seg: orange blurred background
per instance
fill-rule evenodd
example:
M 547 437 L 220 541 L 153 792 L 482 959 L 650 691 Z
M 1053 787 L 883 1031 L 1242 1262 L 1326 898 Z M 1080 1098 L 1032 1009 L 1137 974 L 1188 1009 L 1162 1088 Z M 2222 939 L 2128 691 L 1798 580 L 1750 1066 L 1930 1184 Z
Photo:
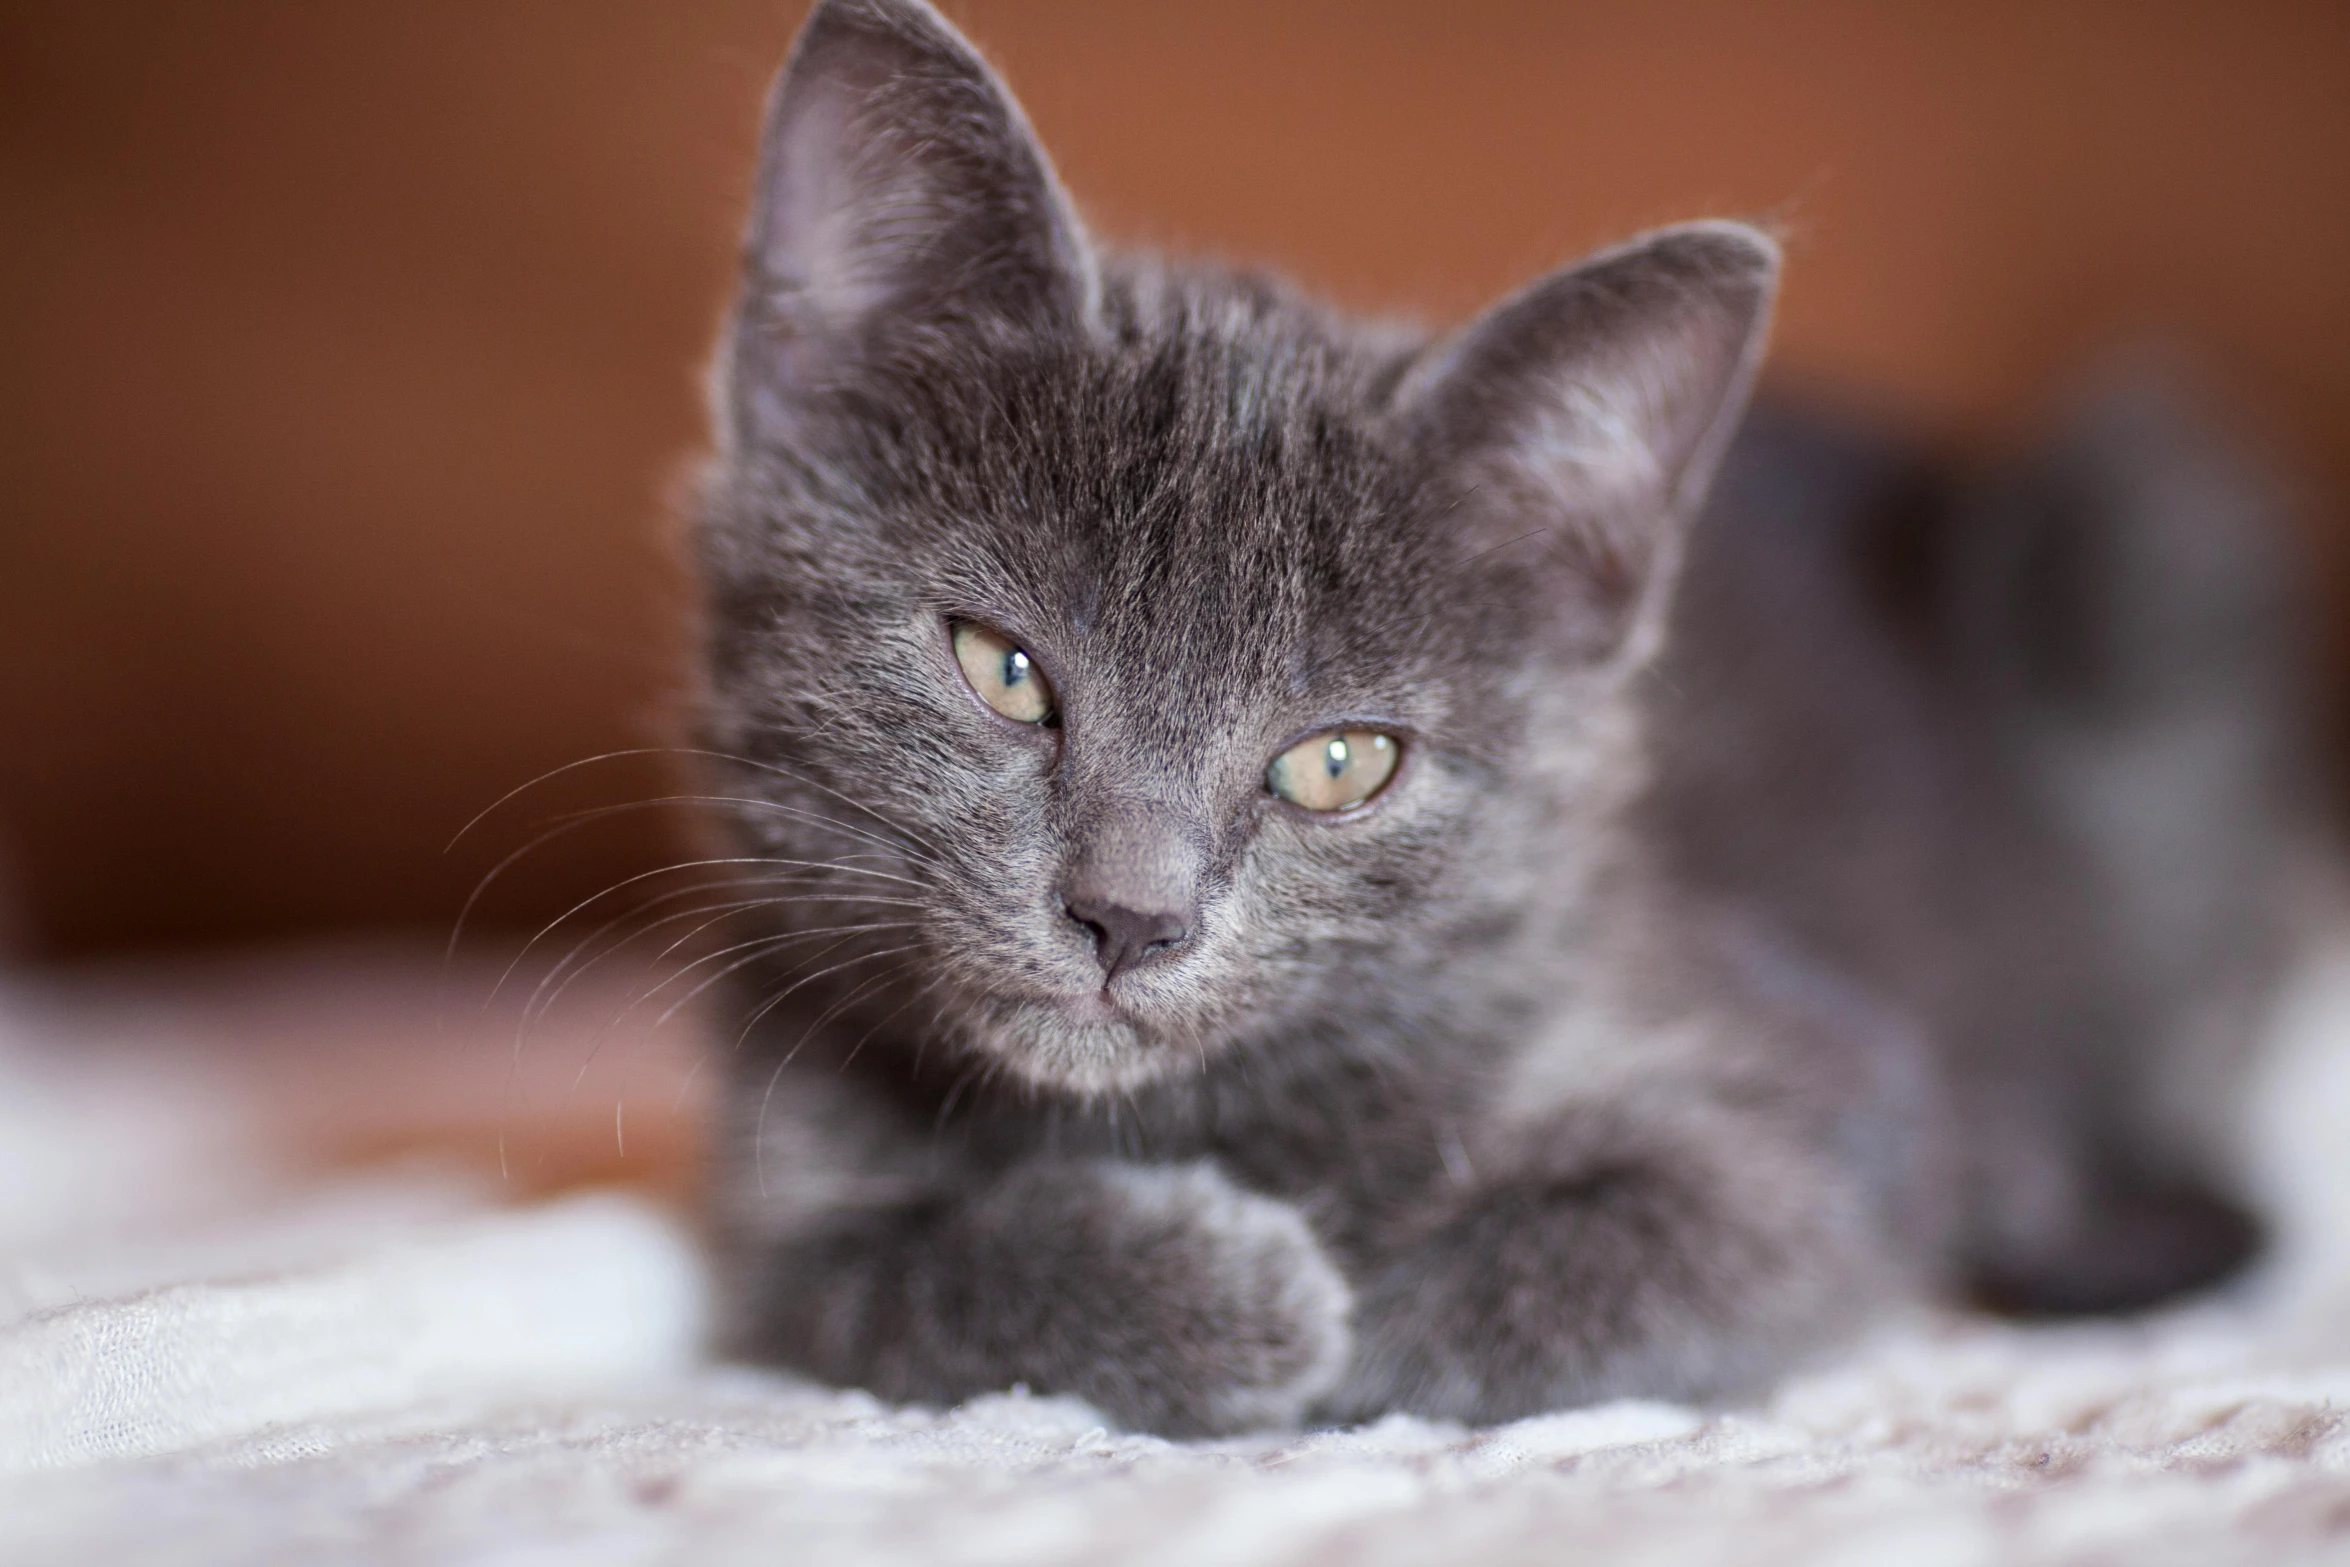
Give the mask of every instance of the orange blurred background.
M 699 440 L 699 369 L 724 300 L 763 92 L 803 9 L 782 0 L 233 0 L 60 0 L 0 7 L 0 823 L 33 954 L 57 959 L 353 930 L 445 929 L 469 887 L 543 808 L 506 812 L 454 855 L 441 847 L 466 817 L 545 768 L 654 739 L 677 679 L 683 604 L 670 502 Z M 952 11 L 1007 71 L 1080 199 L 1106 234 L 1278 265 L 1356 305 L 1448 318 L 1579 250 L 1663 220 L 1725 212 L 1785 219 L 1794 242 L 1776 363 L 1961 444 L 2026 428 L 2105 347 L 2148 329 L 2175 335 L 2304 486 L 2320 586 L 2338 609 L 2350 554 L 2350 9 L 2335 0 L 2226 4 L 1648 0 L 1117 4 L 1096 0 L 969 0 Z M 545 913 L 671 851 L 644 817 L 549 844 L 492 912 L 507 922 Z M 660 787 L 642 762 L 613 764 L 552 802 L 628 798 Z

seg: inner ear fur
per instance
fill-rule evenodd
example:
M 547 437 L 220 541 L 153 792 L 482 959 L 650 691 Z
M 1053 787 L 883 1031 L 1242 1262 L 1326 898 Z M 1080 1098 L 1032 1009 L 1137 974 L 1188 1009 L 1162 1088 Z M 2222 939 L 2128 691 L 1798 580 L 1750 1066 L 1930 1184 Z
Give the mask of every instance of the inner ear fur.
M 1463 556 L 1506 555 L 1505 567 L 1552 573 L 1600 646 L 1637 658 L 1648 650 L 1686 530 L 1743 411 L 1765 346 L 1779 265 L 1778 247 L 1766 234 L 1740 223 L 1708 222 L 1662 229 L 1540 279 L 1429 352 L 1398 387 L 1398 404 Z
M 1040 146 L 1010 93 L 967 41 L 922 0 L 819 0 L 770 96 L 729 370 L 739 412 L 755 435 L 795 401 L 845 376 L 852 362 L 888 351 L 893 340 L 1002 327 L 1074 327 L 1090 315 L 1099 285 L 1085 235 Z

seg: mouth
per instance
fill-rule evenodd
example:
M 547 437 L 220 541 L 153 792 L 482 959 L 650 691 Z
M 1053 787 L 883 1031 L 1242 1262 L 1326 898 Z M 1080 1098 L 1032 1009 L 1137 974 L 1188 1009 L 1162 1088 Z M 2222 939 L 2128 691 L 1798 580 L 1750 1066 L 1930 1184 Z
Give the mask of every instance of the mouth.
M 1088 1097 L 1136 1088 L 1164 1074 L 1172 1065 L 1168 1052 L 1153 1045 L 1111 994 L 1105 989 L 993 1008 L 984 1020 L 973 1019 L 965 1041 L 992 1056 L 1016 1076 L 1039 1086 Z
M 1072 1022 L 1088 1025 L 1098 1025 L 1129 1021 L 1108 987 L 1104 985 L 1098 990 L 1067 997 L 1062 1003 L 1063 1010 Z

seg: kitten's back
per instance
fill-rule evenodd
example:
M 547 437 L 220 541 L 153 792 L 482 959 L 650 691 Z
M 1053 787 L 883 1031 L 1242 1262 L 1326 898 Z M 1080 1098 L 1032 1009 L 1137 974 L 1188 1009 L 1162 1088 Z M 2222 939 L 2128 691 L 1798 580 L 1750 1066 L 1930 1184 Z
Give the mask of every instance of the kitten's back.
M 2253 1248 L 2254 1228 L 2226 1197 L 2225 1134 L 2180 1124 L 2178 1083 L 2213 1084 L 2251 1039 L 2288 941 L 2289 864 L 2312 765 L 2294 746 L 2307 727 L 2273 517 L 2204 436 L 2137 386 L 2099 402 L 2032 459 L 1985 478 L 1954 473 L 1894 439 L 1780 404 L 1758 408 L 1727 463 L 1693 541 L 1671 637 L 1650 696 L 1655 779 L 1643 815 L 1682 877 L 1920 1020 L 1935 1045 L 1964 1179 L 1962 1263 L 1983 1295 L 2020 1310 L 2117 1309 L 2224 1275 Z

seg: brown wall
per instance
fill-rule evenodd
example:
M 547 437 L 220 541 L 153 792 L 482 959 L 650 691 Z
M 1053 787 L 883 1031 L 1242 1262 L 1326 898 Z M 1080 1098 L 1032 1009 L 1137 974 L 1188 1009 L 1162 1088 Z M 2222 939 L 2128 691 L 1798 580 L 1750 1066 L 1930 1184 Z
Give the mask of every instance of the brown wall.
M 58 954 L 396 923 L 441 924 L 495 849 L 520 843 L 525 812 L 451 858 L 439 846 L 472 811 L 541 769 L 636 741 L 662 701 L 678 606 L 662 504 L 697 436 L 697 366 L 723 295 L 760 95 L 799 14 L 787 0 L 55 1 L 0 9 L 0 816 L 41 946 Z M 1707 213 L 1782 214 L 1796 236 L 1778 360 L 1963 438 L 2024 423 L 2070 366 L 2129 329 L 2177 328 L 2307 481 L 2326 582 L 2350 550 L 2350 7 L 2333 3 L 1753 3 L 1749 0 L 1118 5 L 1096 0 L 970 0 L 956 14 L 1005 63 L 1078 194 L 1108 232 L 1281 264 L 1357 303 L 1453 316 L 1533 270 L 1643 224 Z M 558 843 L 500 912 L 523 915 L 662 852 L 649 827 Z M 650 790 L 651 774 L 623 768 L 589 794 Z

